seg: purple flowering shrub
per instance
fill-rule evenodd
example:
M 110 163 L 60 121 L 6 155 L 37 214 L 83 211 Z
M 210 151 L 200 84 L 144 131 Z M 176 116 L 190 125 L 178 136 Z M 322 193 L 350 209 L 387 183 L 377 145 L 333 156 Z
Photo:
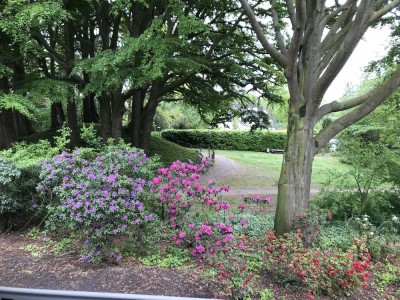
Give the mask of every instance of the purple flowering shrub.
M 131 227 L 152 220 L 152 214 L 147 213 L 143 204 L 143 200 L 146 195 L 147 181 L 154 176 L 157 164 L 155 160 L 147 158 L 143 151 L 125 146 L 107 146 L 102 154 L 91 160 L 85 159 L 80 150 L 76 150 L 71 153 L 63 152 L 52 159 L 44 161 L 40 176 L 42 180 L 38 189 L 51 195 L 54 199 L 50 205 L 51 218 L 49 220 L 50 227 L 57 225 L 79 233 L 83 244 L 81 260 L 86 263 L 94 263 L 104 260 L 121 260 L 121 254 L 115 242 L 115 237 L 126 235 Z

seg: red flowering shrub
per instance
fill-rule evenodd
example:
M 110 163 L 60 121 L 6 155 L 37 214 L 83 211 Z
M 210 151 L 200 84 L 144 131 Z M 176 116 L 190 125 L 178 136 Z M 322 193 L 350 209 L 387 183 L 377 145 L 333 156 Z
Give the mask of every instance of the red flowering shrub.
M 212 256 L 208 256 L 205 263 L 202 267 L 203 271 L 203 276 L 211 289 L 217 297 L 226 297 L 230 299 L 245 299 L 251 295 L 253 291 L 253 286 L 255 279 L 255 273 L 251 269 L 243 256 L 238 255 L 238 251 L 234 250 L 233 251 L 219 252 Z
M 327 293 L 325 294 L 337 293 L 343 293 L 353 287 L 362 286 L 366 286 L 369 273 L 371 256 L 368 252 L 364 242 L 358 240 L 354 240 L 354 245 L 349 251 L 321 251 L 303 247 L 302 234 L 299 232 L 288 234 L 283 237 L 275 237 L 274 232 L 269 232 L 267 238 L 257 241 L 248 241 L 246 246 L 255 251 L 264 251 L 265 264 L 267 268 L 287 280 L 292 281 L 304 286 L 312 294 Z

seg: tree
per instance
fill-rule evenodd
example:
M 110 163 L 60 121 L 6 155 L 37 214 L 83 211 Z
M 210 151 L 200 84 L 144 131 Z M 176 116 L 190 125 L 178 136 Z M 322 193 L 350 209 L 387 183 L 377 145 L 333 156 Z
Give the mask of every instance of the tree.
M 398 16 L 400 5 L 400 0 L 359 0 L 335 1 L 331 3 L 321 0 L 294 1 L 290 0 L 282 1 L 273 0 L 261 5 L 262 1 L 254 1 L 240 0 L 243 8 L 259 41 L 263 46 L 266 55 L 270 56 L 283 68 L 290 94 L 288 114 L 287 142 L 278 187 L 278 200 L 274 227 L 279 235 L 291 229 L 291 222 L 295 215 L 307 209 L 309 205 L 312 164 L 315 155 L 335 136 L 344 129 L 366 116 L 400 87 L 400 64 L 395 65 L 390 75 L 378 86 L 364 94 L 344 102 L 334 102 L 322 105 L 322 100 L 326 91 L 345 64 L 368 28 L 381 21 L 396 22 L 396 18 L 388 15 Z M 345 110 L 343 115 L 315 134 L 314 129 L 317 122 L 330 113 Z M 264 17 L 264 24 L 259 21 L 257 15 Z

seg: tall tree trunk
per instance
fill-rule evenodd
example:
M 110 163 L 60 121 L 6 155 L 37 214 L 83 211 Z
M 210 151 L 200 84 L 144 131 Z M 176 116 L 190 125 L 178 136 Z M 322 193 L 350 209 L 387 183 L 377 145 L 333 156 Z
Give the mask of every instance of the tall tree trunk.
M 145 115 L 144 115 L 142 119 L 141 130 L 140 144 L 139 147 L 145 151 L 146 155 L 150 155 L 150 150 L 151 134 L 153 127 L 153 122 L 156 110 L 156 107 L 150 111 L 147 111 Z
M 132 104 L 131 121 L 129 125 L 129 129 L 131 133 L 132 145 L 138 148 L 140 147 L 141 124 L 141 118 L 143 106 L 144 94 L 141 90 L 139 90 L 135 92 L 135 93 L 132 100 Z
M 83 110 L 82 115 L 83 123 L 96 123 L 98 122 L 98 118 L 96 105 L 94 99 L 94 95 L 95 94 L 91 93 L 87 95 L 86 95 L 83 100 Z
M 103 93 L 100 99 L 100 113 L 101 135 L 105 143 L 109 138 L 113 138 L 115 142 L 118 142 L 121 137 L 122 127 L 122 120 L 124 109 L 124 101 L 122 97 L 122 87 L 120 87 L 111 94 Z
M 3 147 L 6 148 L 11 146 L 11 144 L 17 140 L 18 136 L 17 128 L 15 126 L 15 116 L 13 111 L 9 109 L 5 110 L 1 110 L 3 111 L 0 113 L 1 120 L 1 124 L 3 129 L 3 135 L 4 139 L 2 142 Z
M 143 149 L 148 156 L 150 153 L 151 131 L 152 131 L 153 123 L 154 118 L 158 104 L 159 93 L 160 91 L 160 81 L 156 81 L 153 85 L 150 91 L 148 102 L 142 111 L 141 127 L 140 144 L 140 148 Z
M 111 130 L 112 126 L 111 121 L 111 105 L 110 96 L 105 93 L 102 93 L 102 94 L 99 101 L 100 107 L 100 114 L 101 134 L 104 143 L 108 142 L 107 141 L 111 136 Z
M 57 102 L 58 103 L 52 103 L 51 108 L 51 124 L 50 129 L 53 130 L 61 128 L 63 124 L 65 121 L 65 116 L 63 108 L 61 103 Z
M 68 126 L 71 130 L 70 143 L 70 148 L 74 148 L 80 145 L 80 134 L 78 124 L 78 118 L 77 113 L 76 102 L 72 99 L 68 100 L 67 109 Z
M 294 217 L 308 208 L 309 203 L 312 167 L 313 160 L 316 153 L 313 135 L 313 126 L 311 120 L 299 113 L 299 109 L 290 107 L 286 146 L 282 164 L 281 172 L 278 184 L 278 194 L 277 207 L 275 219 L 275 228 L 278 235 L 290 231 Z
M 122 121 L 125 108 L 124 105 L 124 101 L 122 98 L 122 87 L 114 92 L 112 99 L 112 110 L 111 117 L 112 115 L 111 122 L 112 127 L 111 130 L 111 136 L 114 140 L 114 142 L 118 143 L 121 137 L 122 127 Z

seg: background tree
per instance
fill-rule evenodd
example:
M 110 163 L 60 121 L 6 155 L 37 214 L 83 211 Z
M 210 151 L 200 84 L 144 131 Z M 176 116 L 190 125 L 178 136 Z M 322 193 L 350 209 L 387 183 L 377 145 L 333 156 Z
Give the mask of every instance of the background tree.
M 395 18 L 386 16 L 399 13 L 400 0 L 391 1 L 353 0 L 329 2 L 318 0 L 296 1 L 269 1 L 262 5 L 257 1 L 240 0 L 253 29 L 268 56 L 272 57 L 284 70 L 290 94 L 288 113 L 287 143 L 278 186 L 278 201 L 275 222 L 275 228 L 279 234 L 289 231 L 294 215 L 308 209 L 310 196 L 310 184 L 313 158 L 328 141 L 344 129 L 366 116 L 400 87 L 400 65 L 396 65 L 383 83 L 366 93 L 345 102 L 334 102 L 322 105 L 323 96 L 347 61 L 368 28 L 383 20 L 397 22 Z M 325 116 L 335 111 L 345 111 L 347 112 L 314 135 L 315 124 Z M 263 22 L 259 21 L 257 15 L 263 18 Z

